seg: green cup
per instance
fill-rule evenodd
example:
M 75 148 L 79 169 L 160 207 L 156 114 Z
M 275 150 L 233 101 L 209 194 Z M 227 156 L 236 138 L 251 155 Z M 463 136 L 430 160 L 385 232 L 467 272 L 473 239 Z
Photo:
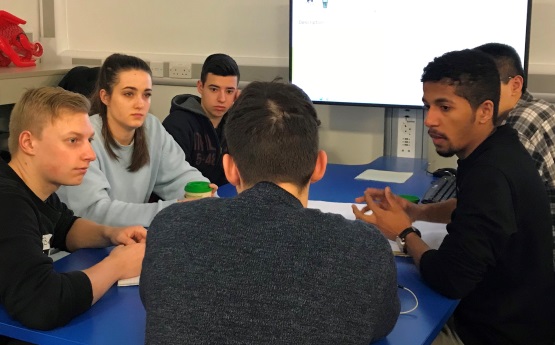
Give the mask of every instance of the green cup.
M 184 189 L 185 191 L 185 198 L 193 199 L 197 199 L 212 196 L 212 190 L 209 186 L 209 182 L 199 181 L 188 182 Z
M 419 197 L 412 195 L 407 195 L 401 194 L 399 196 L 411 202 L 416 204 L 419 203 L 420 200 Z

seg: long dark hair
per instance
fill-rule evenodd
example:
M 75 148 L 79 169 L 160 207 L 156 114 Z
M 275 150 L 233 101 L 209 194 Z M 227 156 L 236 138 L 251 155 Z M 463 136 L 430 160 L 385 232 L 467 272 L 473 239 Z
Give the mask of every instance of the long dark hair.
M 109 95 L 112 95 L 114 85 L 117 84 L 119 75 L 122 71 L 137 70 L 141 70 L 146 72 L 152 76 L 150 68 L 146 62 L 137 57 L 120 54 L 111 54 L 104 62 L 100 69 L 96 83 L 95 90 L 91 97 L 91 114 L 98 113 L 102 120 L 102 128 L 101 133 L 105 139 L 104 144 L 109 156 L 115 160 L 119 160 L 119 156 L 115 153 L 114 149 L 119 147 L 110 130 L 107 119 L 107 107 L 100 98 L 100 90 L 104 89 Z M 150 162 L 150 158 L 144 126 L 135 129 L 133 140 L 134 143 L 131 164 L 126 168 L 130 172 L 135 172 Z

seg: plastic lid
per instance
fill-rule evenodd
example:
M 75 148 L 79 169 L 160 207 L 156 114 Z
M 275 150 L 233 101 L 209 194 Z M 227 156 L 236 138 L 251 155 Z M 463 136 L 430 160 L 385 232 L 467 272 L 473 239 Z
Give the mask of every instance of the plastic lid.
M 419 197 L 412 195 L 398 195 L 401 197 L 413 203 L 418 203 L 420 201 Z
M 193 181 L 195 182 L 190 182 L 184 187 L 185 192 L 194 193 L 200 193 L 211 192 L 212 190 L 209 186 L 209 182 L 201 181 Z

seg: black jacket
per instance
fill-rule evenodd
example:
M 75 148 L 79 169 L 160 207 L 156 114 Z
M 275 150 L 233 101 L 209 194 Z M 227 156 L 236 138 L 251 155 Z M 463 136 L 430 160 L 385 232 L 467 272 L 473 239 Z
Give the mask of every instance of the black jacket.
M 170 113 L 163 122 L 163 126 L 173 137 L 183 150 L 187 161 L 190 165 L 196 168 L 207 178 L 212 182 L 220 186 L 228 183 L 223 172 L 222 159 L 223 154 L 227 152 L 227 147 L 224 136 L 223 129 L 226 120 L 227 114 L 225 114 L 217 128 L 214 127 L 209 119 L 205 114 L 200 104 L 200 98 L 194 95 L 185 94 L 176 96 L 172 99 Z
M 555 282 L 553 273 L 551 220 L 548 200 L 545 188 L 530 156 L 520 142 L 515 131 L 507 126 L 501 126 L 466 158 L 458 161 L 457 186 L 457 206 L 447 227 L 448 234 L 439 249 L 426 252 L 421 258 L 420 269 L 424 280 L 435 289 L 447 296 L 462 299 L 454 314 L 456 331 L 465 344 L 553 344 L 555 333 Z
M 49 245 L 66 251 L 66 236 L 77 217 L 59 199 L 55 193 L 44 201 L 38 198 L 3 160 L 0 160 L 0 217 L 2 224 L 0 228 L 0 302 L 11 317 L 17 320 L 27 327 L 45 330 L 65 325 L 73 318 L 90 308 L 93 298 L 91 282 L 85 273 L 78 271 L 59 273 L 54 271 L 52 259 L 43 252 L 43 242 L 48 240 L 45 235 L 52 234 Z M 0 343 L 6 340 L 0 338 Z

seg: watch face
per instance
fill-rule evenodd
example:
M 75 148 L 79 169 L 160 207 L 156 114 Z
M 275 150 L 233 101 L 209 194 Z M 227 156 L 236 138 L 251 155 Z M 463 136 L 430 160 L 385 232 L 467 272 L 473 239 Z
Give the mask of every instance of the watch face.
M 397 237 L 396 240 L 396 242 L 398 246 L 400 251 L 404 253 L 405 252 L 404 248 L 405 250 L 405 241 L 404 241 L 399 237 Z

